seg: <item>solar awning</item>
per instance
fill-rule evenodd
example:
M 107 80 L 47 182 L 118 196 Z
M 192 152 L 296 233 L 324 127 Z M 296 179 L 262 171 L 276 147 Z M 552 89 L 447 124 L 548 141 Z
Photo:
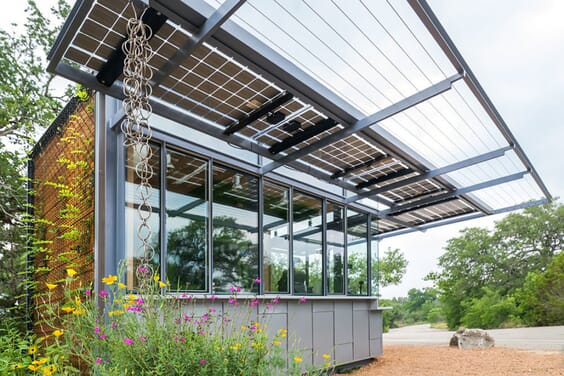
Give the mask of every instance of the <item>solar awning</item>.
M 345 200 L 377 207 L 382 237 L 486 215 L 495 214 L 545 202 L 552 197 L 536 171 L 455 46 L 425 1 L 305 0 L 228 0 L 224 2 L 196 0 L 154 0 L 129 2 L 124 0 L 79 0 L 75 5 L 49 56 L 49 71 L 118 98 L 123 98 L 121 69 L 123 62 L 121 51 L 127 20 L 134 15 L 132 6 L 155 31 L 150 43 L 155 52 L 148 62 L 154 70 L 152 104 L 154 112 L 263 156 L 262 174 L 267 175 L 285 165 L 345 189 Z

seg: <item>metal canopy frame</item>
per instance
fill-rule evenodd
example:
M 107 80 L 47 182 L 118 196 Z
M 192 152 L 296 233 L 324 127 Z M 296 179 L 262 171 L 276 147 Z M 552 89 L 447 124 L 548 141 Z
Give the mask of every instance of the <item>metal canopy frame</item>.
M 343 189 L 343 200 L 378 216 L 388 224 L 379 236 L 385 237 L 485 215 L 495 214 L 545 202 L 551 199 L 551 195 L 520 146 L 425 0 L 407 0 L 410 6 L 455 69 L 456 73 L 368 115 L 363 112 L 237 23 L 232 17 L 245 4 L 246 0 L 227 0 L 216 9 L 202 0 L 135 0 L 136 7 L 148 6 L 167 18 L 168 34 L 154 42 L 158 48 L 171 43 L 173 52 L 161 57 L 165 62 L 157 67 L 152 85 L 165 91 L 149 100 L 154 112 L 162 116 L 264 157 L 267 163 L 256 167 L 260 175 L 274 176 L 277 168 L 288 166 Z M 444 166 L 435 166 L 415 150 L 385 129 L 381 122 L 405 113 L 449 92 L 457 82 L 463 82 L 471 91 L 508 144 Z M 115 17 L 110 31 L 119 35 L 122 31 L 116 30 L 120 15 L 109 8 L 126 4 L 126 0 L 78 0 L 48 56 L 50 62 L 47 70 L 119 99 L 123 98 L 123 83 L 118 79 L 109 87 L 99 82 L 91 72 L 111 63 L 102 50 L 121 50 L 121 44 L 108 46 L 110 39 L 94 43 L 77 41 L 77 34 L 89 36 L 85 19 L 101 23 L 102 17 Z M 213 95 L 233 83 L 233 77 L 223 81 L 214 92 L 208 93 L 203 102 L 214 98 L 216 106 L 206 104 L 207 113 L 198 113 L 198 100 L 192 98 L 195 88 L 184 95 L 195 104 L 191 109 L 176 105 L 167 95 L 178 95 L 169 85 L 183 84 L 189 87 L 190 75 L 206 75 L 197 67 L 207 64 L 207 59 L 226 59 L 217 72 L 224 66 L 237 62 L 240 71 L 251 77 L 240 85 L 251 87 L 256 82 L 267 87 L 269 94 L 254 90 L 264 98 L 252 109 L 234 108 L 235 116 L 216 110 L 243 90 L 229 92 L 231 96 L 218 102 Z M 486 188 L 521 179 L 529 174 L 545 198 L 503 207 L 490 207 L 478 193 Z M 525 170 L 466 186 L 458 183 L 452 174 L 486 162 L 506 158 L 509 151 L 516 155 Z M 200 60 L 181 79 L 178 73 L 193 56 Z M 96 64 L 89 59 L 81 61 L 80 54 L 101 55 Z M 417 211 L 423 206 L 442 214 L 428 215 Z M 374 205 L 362 204 L 367 199 L 387 207 L 381 210 L 374 209 Z M 264 118 L 275 113 L 275 121 L 268 125 Z M 454 200 L 456 211 L 446 204 Z M 294 122 L 291 127 L 284 127 L 290 120 Z M 212 80 L 210 72 L 203 80 Z M 100 15 L 100 8 L 110 15 Z M 355 158 L 341 158 L 337 154 Z

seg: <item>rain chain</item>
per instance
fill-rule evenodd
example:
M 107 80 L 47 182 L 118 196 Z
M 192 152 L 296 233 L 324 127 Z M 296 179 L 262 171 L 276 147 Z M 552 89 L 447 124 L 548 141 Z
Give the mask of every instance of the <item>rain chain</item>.
M 133 18 L 129 19 L 127 25 L 127 40 L 123 43 L 122 48 L 125 54 L 123 88 L 125 98 L 123 102 L 125 118 L 121 125 L 121 129 L 125 136 L 124 146 L 132 149 L 135 172 L 139 181 L 135 193 L 139 205 L 137 211 L 140 222 L 137 228 L 137 236 L 141 243 L 138 254 L 142 254 L 136 267 L 136 274 L 140 289 L 146 287 L 150 282 L 154 273 L 151 263 L 155 255 L 155 249 L 151 244 L 152 230 L 150 224 L 152 209 L 150 202 L 152 191 L 151 180 L 154 174 L 153 168 L 150 163 L 153 153 L 149 142 L 153 134 L 148 120 L 152 113 L 152 108 L 149 102 L 149 98 L 152 92 L 150 82 L 153 72 L 148 62 L 154 52 L 148 42 L 151 37 L 152 31 L 135 13 Z

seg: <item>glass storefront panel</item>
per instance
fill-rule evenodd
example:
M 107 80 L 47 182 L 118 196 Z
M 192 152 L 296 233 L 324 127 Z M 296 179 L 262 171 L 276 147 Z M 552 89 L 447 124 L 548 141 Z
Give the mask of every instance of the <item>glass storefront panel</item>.
M 378 232 L 378 220 L 374 217 L 372 217 L 371 224 L 371 232 L 372 236 L 371 243 L 371 288 L 371 295 L 375 296 L 379 296 L 379 266 L 378 262 L 379 254 L 378 242 L 377 238 Z
M 258 275 L 258 235 L 258 178 L 249 174 L 216 164 L 213 168 L 213 223 L 213 292 L 230 293 L 229 288 L 233 286 L 241 287 L 242 292 L 258 292 L 258 284 L 254 282 Z
M 357 212 L 347 208 L 347 267 L 348 295 L 367 295 L 368 291 L 368 257 L 367 240 L 368 230 L 367 226 L 368 216 L 367 214 Z
M 150 196 L 147 209 L 141 206 L 140 191 L 140 180 L 136 172 L 135 168 L 141 160 L 143 149 L 132 147 L 126 148 L 125 172 L 125 232 L 126 236 L 124 242 L 125 250 L 124 254 L 126 266 L 126 282 L 128 290 L 135 290 L 138 286 L 136 271 L 145 252 L 143 244 L 137 234 L 148 238 L 148 243 L 154 252 L 154 256 L 149 263 L 155 273 L 160 275 L 160 153 L 160 147 L 156 145 L 151 145 L 149 163 L 153 170 L 153 175 L 149 182 L 151 186 L 150 190 L 144 192 Z M 151 232 L 139 228 L 141 223 L 139 211 L 144 218 L 149 218 L 147 222 Z
M 206 291 L 208 278 L 208 197 L 207 188 L 208 162 L 177 151 L 169 150 L 167 154 L 166 180 L 166 249 L 166 271 L 171 290 L 186 291 Z
M 327 234 L 326 232 L 327 244 L 327 253 L 328 263 L 327 278 L 328 294 L 344 294 L 344 260 L 345 238 L 345 231 L 344 210 L 344 206 L 328 202 L 327 205 L 326 222 Z
M 293 203 L 293 276 L 294 283 L 293 292 L 297 295 L 322 295 L 322 284 L 323 250 L 322 237 L 323 226 L 322 207 L 322 201 L 319 199 L 300 192 L 294 192 Z
M 264 188 L 263 245 L 263 273 L 264 291 L 267 293 L 289 293 L 289 274 L 288 276 L 289 265 L 289 189 L 265 181 Z

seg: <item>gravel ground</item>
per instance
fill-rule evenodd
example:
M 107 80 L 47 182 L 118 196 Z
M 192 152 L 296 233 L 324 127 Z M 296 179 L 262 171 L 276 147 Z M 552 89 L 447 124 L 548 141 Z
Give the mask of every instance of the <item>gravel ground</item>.
M 564 376 L 564 353 L 560 351 L 529 351 L 496 347 L 484 350 L 461 350 L 447 346 L 425 345 L 384 345 L 384 356 L 379 357 L 368 365 L 349 374 L 355 376 L 375 376 L 379 375 L 394 376 L 451 376 L 470 376 L 474 375 L 485 376 L 504 375 Z

